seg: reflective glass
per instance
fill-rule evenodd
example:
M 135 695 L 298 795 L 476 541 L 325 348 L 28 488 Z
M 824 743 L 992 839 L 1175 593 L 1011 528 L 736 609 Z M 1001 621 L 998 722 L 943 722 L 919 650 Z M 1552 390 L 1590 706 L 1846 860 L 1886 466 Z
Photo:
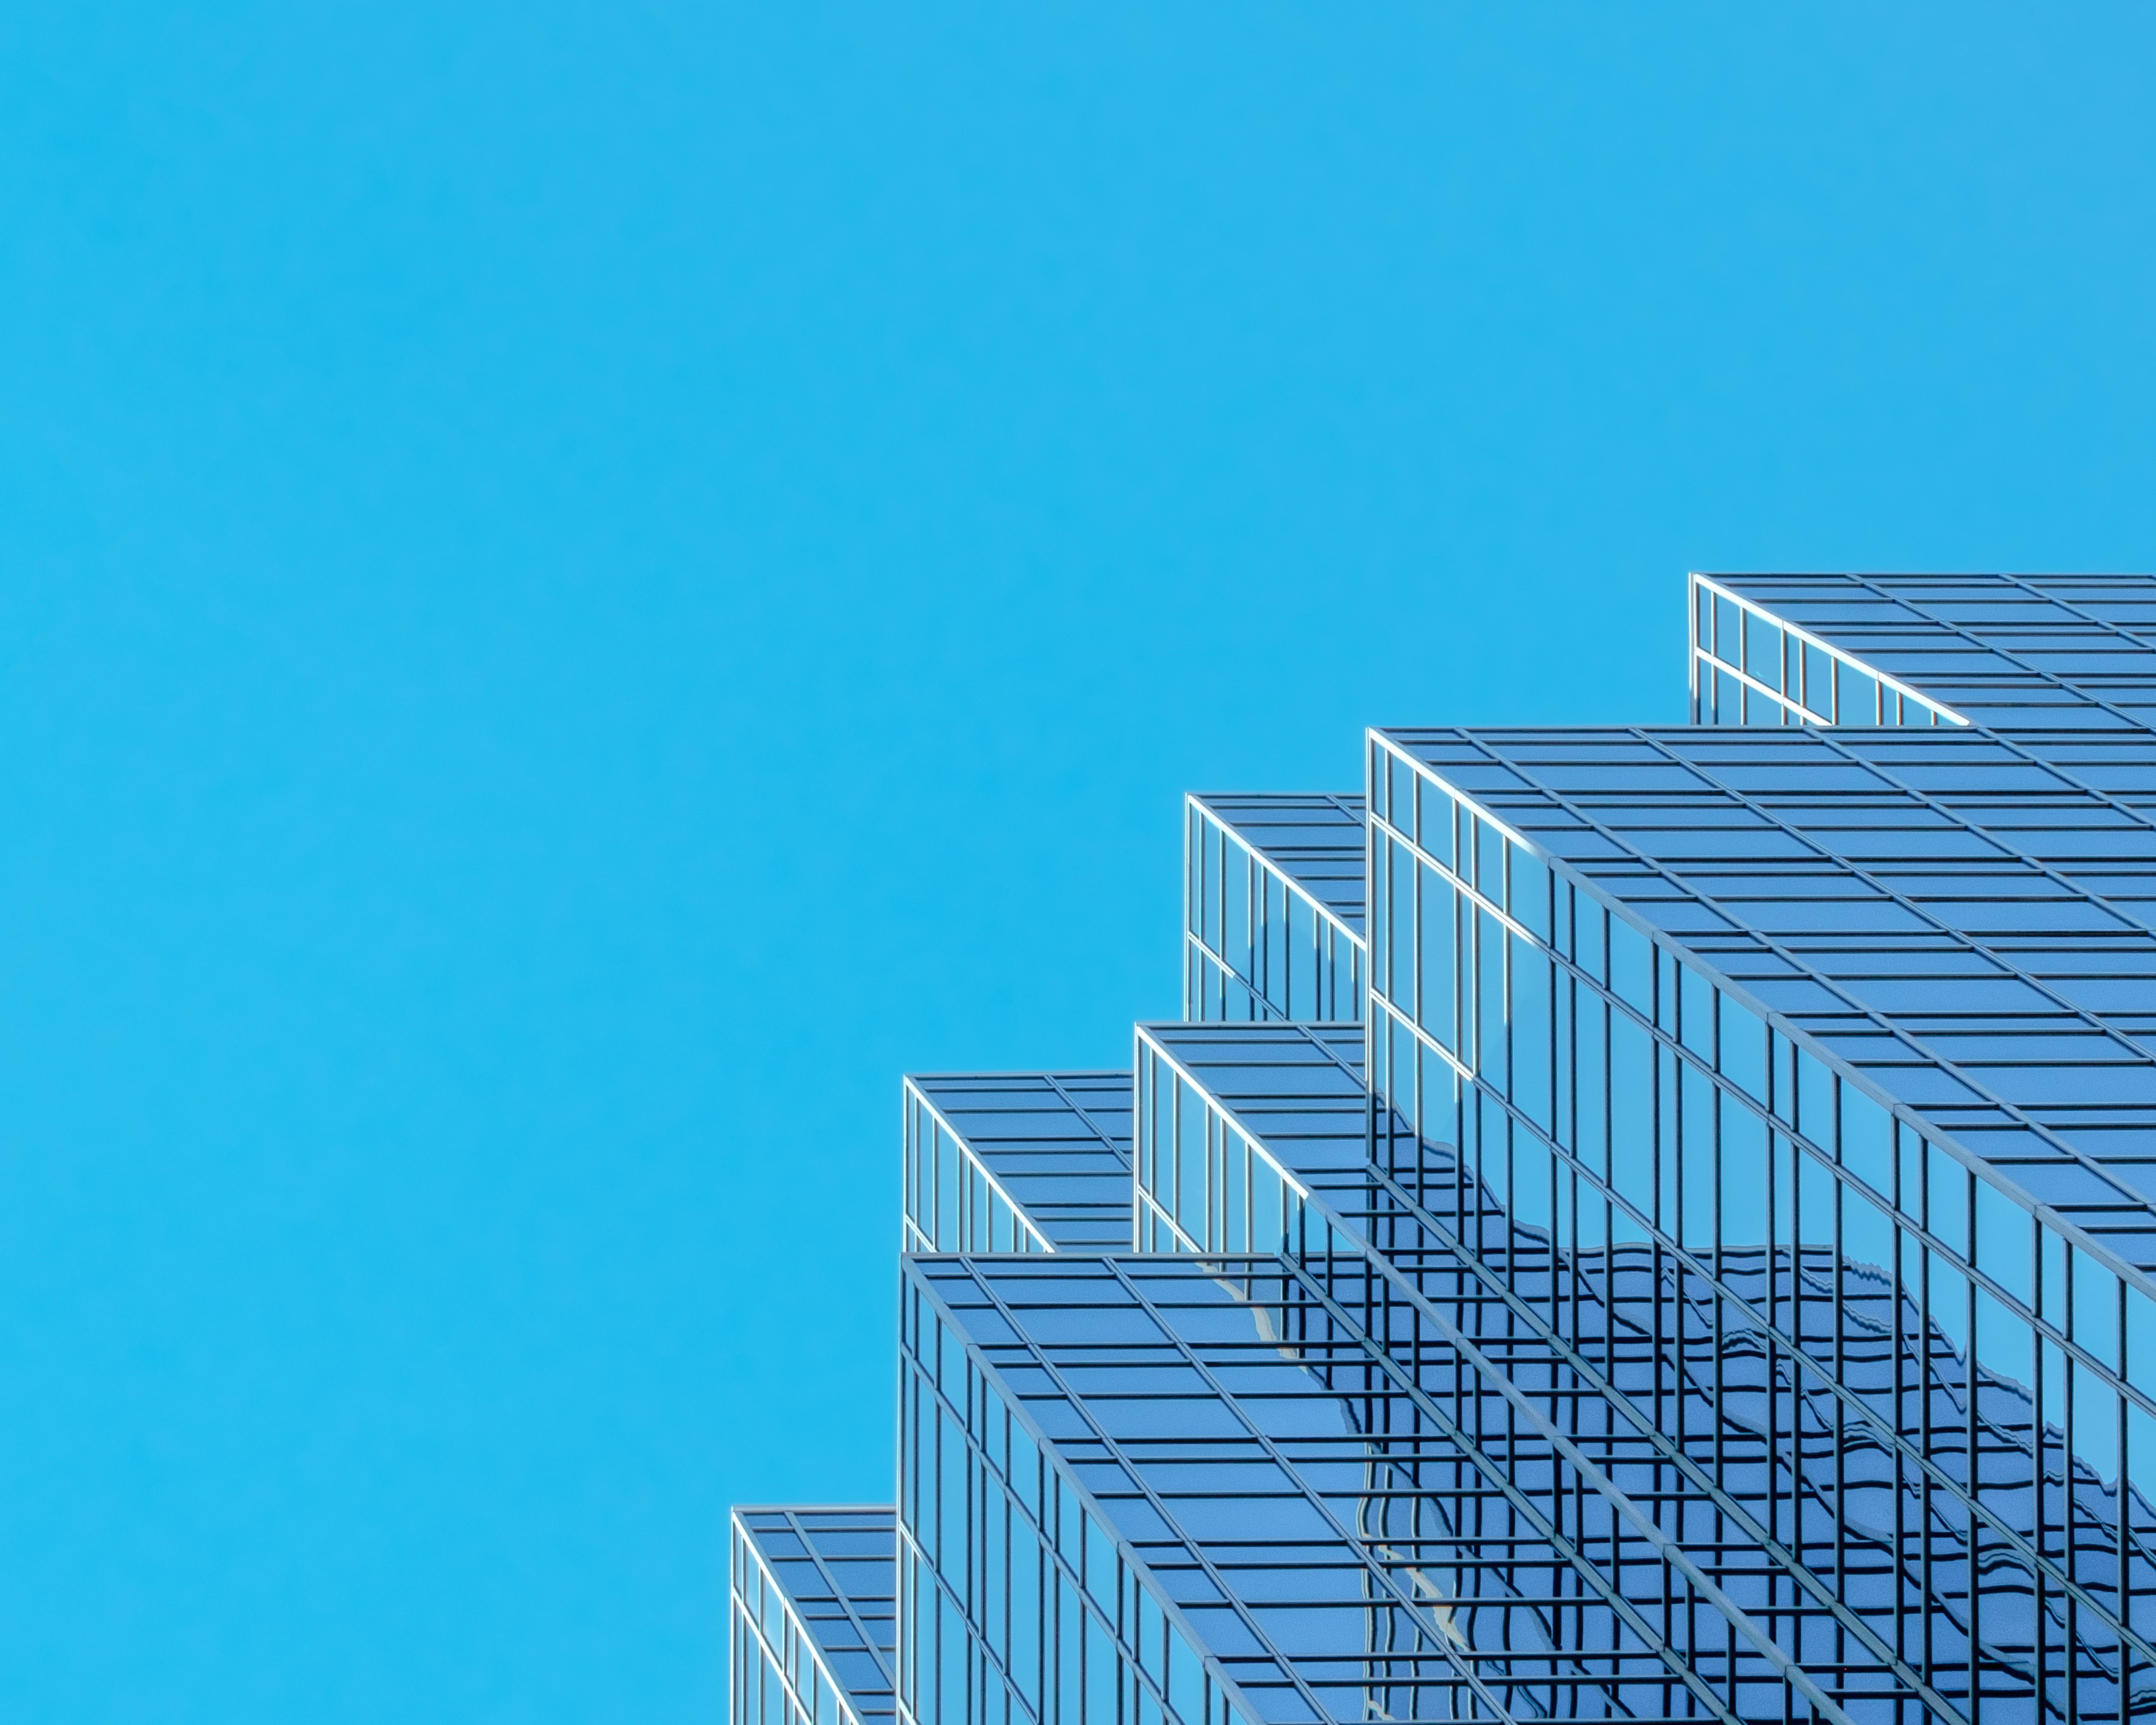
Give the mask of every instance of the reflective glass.
M 823 1579 L 796 1520 L 736 1523 L 733 1725 L 859 1725 L 880 1709 L 908 1725 L 1207 1725 L 1461 1718 L 2126 1722 L 2156 1711 L 2156 583 L 2142 578 L 1770 575 L 1694 578 L 1691 726 L 1372 732 L 1360 795 L 1191 796 L 1184 808 L 1184 1020 L 1137 1026 L 1132 1071 L 916 1078 L 906 1085 L 897 1502 L 872 1577 Z

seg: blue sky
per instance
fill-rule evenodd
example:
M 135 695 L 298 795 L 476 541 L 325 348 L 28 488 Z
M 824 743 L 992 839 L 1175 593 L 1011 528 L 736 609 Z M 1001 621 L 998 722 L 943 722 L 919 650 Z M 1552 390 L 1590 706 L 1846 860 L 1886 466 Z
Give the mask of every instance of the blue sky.
M 24 4 L 0 17 L 0 1714 L 78 1725 L 714 1720 L 723 1697 L 723 1523 L 730 1500 L 888 1497 L 899 1073 L 1122 1062 L 1132 1018 L 1174 1012 L 1181 791 L 1353 787 L 1365 723 L 1674 720 L 1682 715 L 1682 575 L 1689 567 L 2156 568 L 2156 124 L 2145 9 L 1951 7 L 704 3 Z

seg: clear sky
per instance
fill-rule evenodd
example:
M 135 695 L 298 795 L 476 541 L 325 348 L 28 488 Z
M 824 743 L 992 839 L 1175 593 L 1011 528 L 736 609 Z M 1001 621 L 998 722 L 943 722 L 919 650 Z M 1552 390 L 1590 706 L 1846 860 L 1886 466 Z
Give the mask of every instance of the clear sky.
M 0 28 L 0 1717 L 28 1725 L 715 1722 L 723 1702 L 723 1514 L 730 1500 L 888 1498 L 899 1073 L 1122 1062 L 1132 1018 L 1173 1014 L 1182 790 L 1354 788 L 1366 722 L 1678 720 L 1688 567 L 2156 568 L 2156 13 L 2126 7 L 1085 3 L 829 5 L 823 0 L 279 0 L 220 6 L 13 0 Z

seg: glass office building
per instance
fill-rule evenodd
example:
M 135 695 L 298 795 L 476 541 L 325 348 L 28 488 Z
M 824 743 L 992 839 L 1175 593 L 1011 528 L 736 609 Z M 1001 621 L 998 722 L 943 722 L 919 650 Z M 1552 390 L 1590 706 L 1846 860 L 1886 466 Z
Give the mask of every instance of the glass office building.
M 905 1087 L 897 1481 L 881 1612 L 853 1610 L 821 1568 L 756 1544 L 842 1511 L 741 1512 L 736 1530 L 736 1725 L 783 1712 L 896 1712 L 902 1725 L 1251 1725 L 1431 1719 L 2120 1722 L 2156 1712 L 2156 581 L 2140 577 L 1694 576 L 1688 726 L 1372 731 L 1358 795 L 1192 796 L 1185 811 L 1184 1020 L 1137 1026 L 1129 1073 L 916 1077 Z M 842 1626 L 849 1651 L 887 1632 L 889 1649 L 840 1671 L 819 1637 Z
M 891 1725 L 895 1714 L 896 1531 L 889 1506 L 737 1508 L 731 1519 L 731 1616 L 732 1725 Z

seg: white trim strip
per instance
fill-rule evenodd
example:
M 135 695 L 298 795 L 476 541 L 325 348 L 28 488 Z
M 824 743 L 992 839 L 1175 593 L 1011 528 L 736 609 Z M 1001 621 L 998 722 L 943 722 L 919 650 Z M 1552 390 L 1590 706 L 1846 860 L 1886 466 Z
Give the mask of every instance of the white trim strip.
M 1199 1096 L 1299 1197 L 1307 1201 L 1312 1194 L 1299 1177 L 1286 1168 L 1240 1122 L 1231 1109 L 1152 1036 L 1147 1025 L 1137 1026 L 1137 1040 Z
M 1373 814 L 1370 818 L 1372 827 L 1382 829 L 1481 909 L 1520 937 L 1544 946 L 1548 943 L 1431 854 L 1410 836 L 1386 819 Z M 1537 860 L 1541 860 L 1540 854 L 1523 845 Z M 1513 844 L 1523 842 L 1508 834 Z
M 1938 713 L 1955 725 L 1971 727 L 1973 721 L 1894 676 L 1822 639 L 1798 624 L 1723 587 L 1706 574 L 1694 571 L 1691 578 L 1698 587 L 1769 623 L 1809 645 L 1877 680 L 1881 684 Z M 1697 640 L 1697 608 L 1695 603 L 1690 613 L 1694 649 L 1719 664 L 1722 663 Z
M 1784 711 L 1795 713 L 1805 721 L 1828 728 L 1840 728 L 1836 721 L 1773 688 L 1739 667 L 1732 665 L 1704 648 L 1695 648 L 1694 660 L 1732 678 L 1753 691 L 1771 700 Z M 1727 726 L 1727 721 L 1717 721 L 1717 728 Z M 1938 711 L 1928 704 L 1927 710 Z
M 838 1683 L 787 1592 L 777 1582 L 737 1512 L 731 1515 L 738 1543 L 755 1564 L 764 1586 L 776 1598 L 791 1630 L 803 1648 L 850 1725 L 862 1725 L 849 1691 Z M 758 1617 L 749 1611 L 738 1590 L 729 1588 L 734 1608 L 752 1630 L 765 1657 L 778 1674 L 786 1695 L 807 1725 L 817 1725 L 817 1713 L 802 1698 L 785 1661 L 773 1648 Z
M 1135 1185 L 1135 1194 L 1141 1205 L 1159 1219 L 1182 1244 L 1184 1250 L 1192 1253 L 1202 1253 L 1204 1250 L 1180 1225 L 1173 1216 L 1142 1185 Z M 1146 1250 L 1141 1245 L 1140 1251 Z
M 1052 1253 L 1057 1250 L 976 1153 L 968 1141 L 915 1084 L 911 1076 L 903 1080 L 905 1091 L 950 1138 L 968 1163 L 978 1172 L 994 1195 L 1009 1209 L 1017 1222 L 1037 1241 L 1042 1252 Z M 963 1252 L 970 1250 L 963 1246 L 956 1249 Z
M 1209 824 L 1237 845 L 1265 871 L 1281 881 L 1286 889 L 1303 901 L 1317 916 L 1331 924 L 1335 930 L 1358 948 L 1367 950 L 1364 937 L 1356 933 L 1341 918 L 1252 845 L 1250 842 L 1200 801 L 1198 793 L 1186 793 L 1186 809 L 1197 810 Z M 1186 903 L 1185 930 L 1190 933 L 1189 906 Z

